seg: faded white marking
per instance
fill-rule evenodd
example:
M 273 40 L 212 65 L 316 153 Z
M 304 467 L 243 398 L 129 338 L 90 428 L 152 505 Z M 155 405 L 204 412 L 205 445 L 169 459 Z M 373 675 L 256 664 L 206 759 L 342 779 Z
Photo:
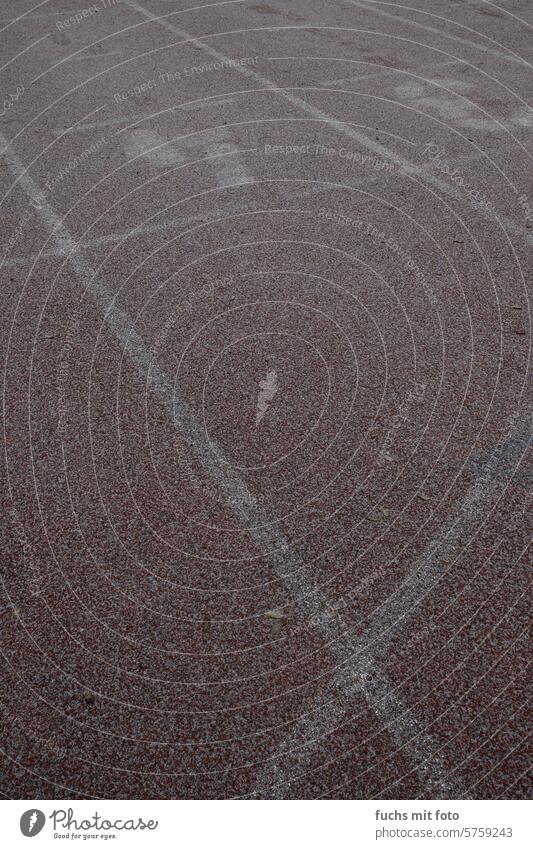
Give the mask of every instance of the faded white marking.
M 217 220 L 224 217 L 224 211 L 219 207 L 215 210 L 207 211 L 191 216 L 175 217 L 157 224 L 144 224 L 125 231 L 119 231 L 96 237 L 85 239 L 80 247 L 96 247 L 108 245 L 123 241 L 129 238 L 138 236 L 149 235 L 178 227 L 188 228 L 195 225 Z M 5 260 L 2 265 L 3 268 L 15 267 L 29 264 L 39 259 L 59 256 L 63 256 L 62 250 L 57 248 L 26 255 L 17 255 Z M 248 203 L 239 204 L 232 202 L 226 214 L 230 215 L 258 211 L 258 204 L 254 200 Z M 302 190 L 291 191 L 291 199 L 311 197 L 316 194 L 314 187 Z M 266 212 L 286 211 L 267 208 Z M 301 213 L 309 212 L 309 210 L 297 210 Z M 40 204 L 32 202 L 36 209 Z M 289 208 L 290 212 L 296 211 Z M 261 212 L 265 211 L 261 208 Z
M 483 479 L 479 479 L 471 488 L 458 506 L 455 520 L 432 542 L 427 551 L 415 560 L 405 579 L 395 592 L 390 595 L 372 617 L 364 633 L 358 637 L 347 637 L 345 649 L 335 651 L 342 674 L 297 722 L 290 736 L 281 745 L 257 781 L 255 796 L 262 798 L 286 798 L 289 784 L 302 776 L 310 761 L 313 752 L 320 746 L 322 738 L 336 729 L 350 711 L 350 703 L 344 700 L 350 696 L 350 685 L 354 695 L 356 691 L 346 676 L 346 663 L 360 676 L 360 684 L 368 702 L 385 722 L 391 709 L 380 702 L 380 690 L 368 690 L 368 670 L 404 628 L 408 620 L 416 614 L 417 608 L 446 572 L 447 561 L 456 557 L 459 542 L 475 528 L 480 512 L 488 507 L 527 452 L 533 440 L 531 425 L 532 414 L 526 414 L 518 418 L 512 436 L 505 437 L 484 465 Z M 430 739 L 424 739 L 419 742 L 438 763 L 439 755 Z M 400 745 L 408 729 L 392 725 L 391 733 Z M 408 711 L 403 721 L 408 722 Z M 339 700 L 338 691 L 344 698 Z
M 274 370 L 268 372 L 265 378 L 259 383 L 259 391 L 256 404 L 256 416 L 255 425 L 258 426 L 264 417 L 274 397 L 277 393 L 279 389 L 276 371 Z
M 166 139 L 153 130 L 143 128 L 141 129 L 135 129 L 122 136 L 124 149 L 129 158 L 134 158 L 140 156 L 146 157 L 151 163 L 157 167 L 165 167 L 182 164 L 185 160 L 183 155 L 178 146 L 172 143 L 168 143 Z

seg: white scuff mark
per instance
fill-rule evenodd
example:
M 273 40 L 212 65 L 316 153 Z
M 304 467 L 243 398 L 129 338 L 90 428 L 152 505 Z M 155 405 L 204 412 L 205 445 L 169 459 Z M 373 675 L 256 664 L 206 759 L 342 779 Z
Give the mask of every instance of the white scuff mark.
M 256 408 L 256 418 L 255 423 L 256 427 L 260 424 L 279 388 L 276 371 L 272 370 L 267 373 L 266 377 L 259 384 L 260 389 L 258 394 Z

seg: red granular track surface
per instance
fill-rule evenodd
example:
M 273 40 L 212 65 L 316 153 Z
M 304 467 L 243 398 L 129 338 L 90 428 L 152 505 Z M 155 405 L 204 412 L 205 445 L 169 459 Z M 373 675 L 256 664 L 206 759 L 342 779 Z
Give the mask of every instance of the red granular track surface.
M 231 2 L 197 6 L 153 0 L 86 5 L 5 0 L 1 22 L 3 112 L 0 118 L 0 182 L 2 221 L 3 446 L 0 639 L 2 670 L 2 796 L 9 798 L 524 798 L 530 794 L 528 597 L 531 525 L 532 431 L 530 287 L 533 197 L 530 174 L 531 7 L 523 0 L 480 2 Z

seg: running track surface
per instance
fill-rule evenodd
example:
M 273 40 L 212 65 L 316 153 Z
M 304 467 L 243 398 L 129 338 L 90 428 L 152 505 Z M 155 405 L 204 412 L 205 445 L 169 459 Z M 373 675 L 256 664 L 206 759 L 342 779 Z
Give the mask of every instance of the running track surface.
M 3 0 L 0 23 L 2 92 L 0 149 L 3 408 L 1 587 L 2 795 L 7 798 L 524 798 L 531 792 L 528 747 L 528 592 L 531 522 L 531 263 L 532 227 L 530 57 L 533 17 L 527 0 L 414 0 L 409 4 L 373 0 L 186 3 L 182 0 L 47 0 Z

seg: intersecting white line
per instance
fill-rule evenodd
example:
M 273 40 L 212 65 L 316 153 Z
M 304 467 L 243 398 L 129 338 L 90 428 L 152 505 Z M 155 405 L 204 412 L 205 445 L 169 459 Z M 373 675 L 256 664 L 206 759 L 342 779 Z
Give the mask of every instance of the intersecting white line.
M 334 680 L 343 696 L 349 698 L 356 692 L 362 693 L 379 718 L 385 723 L 398 746 L 404 748 L 416 765 L 419 776 L 430 787 L 434 798 L 465 798 L 458 783 L 448 776 L 441 757 L 423 724 L 395 695 L 388 681 L 369 654 L 357 654 L 359 647 L 338 617 L 329 609 L 327 597 L 317 585 L 308 567 L 291 551 L 287 541 L 240 478 L 234 474 L 220 447 L 206 437 L 204 429 L 195 419 L 187 403 L 172 380 L 159 368 L 156 355 L 140 336 L 127 313 L 115 304 L 116 297 L 98 278 L 92 266 L 80 252 L 76 241 L 28 172 L 8 141 L 0 131 L 0 143 L 5 148 L 4 157 L 19 186 L 33 204 L 82 285 L 104 317 L 110 331 L 124 348 L 143 381 L 147 382 L 179 432 L 225 497 L 228 505 L 237 515 L 290 594 L 296 613 L 305 620 L 311 620 L 330 649 L 337 664 Z
M 434 539 L 426 551 L 416 559 L 398 591 L 387 598 L 372 616 L 364 632 L 350 640 L 351 657 L 365 659 L 382 655 L 410 618 L 417 612 L 417 608 L 445 572 L 447 560 L 455 554 L 459 541 L 475 528 L 480 513 L 489 505 L 502 486 L 500 482 L 489 479 L 491 472 L 500 468 L 500 452 L 494 452 L 485 467 L 486 478 L 471 487 L 458 507 L 456 519 Z M 346 678 L 334 680 L 327 692 L 317 699 L 308 713 L 301 716 L 291 734 L 280 746 L 274 756 L 258 778 L 255 795 L 261 798 L 271 798 L 277 787 L 280 799 L 287 792 L 287 786 L 302 776 L 321 740 L 341 725 L 350 711 L 349 695 L 356 695 L 352 685 L 351 691 Z M 521 453 L 523 458 L 533 440 L 532 416 L 527 414 L 518 419 L 515 427 L 517 433 L 525 432 L 527 441 Z M 363 691 L 367 701 L 380 717 L 379 706 L 374 706 L 372 692 Z M 511 470 L 518 463 L 518 458 L 503 458 Z M 420 741 L 431 750 L 434 745 L 429 737 Z M 335 691 L 339 691 L 344 698 L 340 700 Z

